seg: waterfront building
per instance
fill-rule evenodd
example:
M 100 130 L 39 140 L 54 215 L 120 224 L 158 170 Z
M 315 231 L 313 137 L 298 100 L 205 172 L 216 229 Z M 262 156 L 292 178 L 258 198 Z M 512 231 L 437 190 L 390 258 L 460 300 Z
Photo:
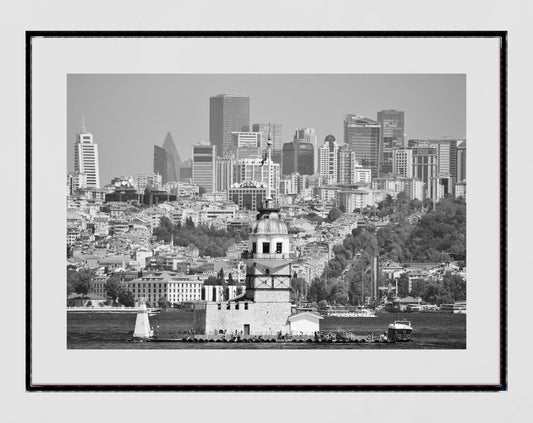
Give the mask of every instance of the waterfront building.
M 184 302 L 195 302 L 201 300 L 203 288 L 203 281 L 194 275 L 184 275 L 172 272 L 163 271 L 161 272 L 148 273 L 137 279 L 122 283 L 125 288 L 133 294 L 135 301 L 140 302 L 144 299 L 152 304 L 156 304 L 160 299 L 164 299 L 173 304 L 178 304 Z
M 245 132 L 249 131 L 249 116 L 250 98 L 246 96 L 238 94 L 221 94 L 210 98 L 209 138 L 211 144 L 216 146 L 216 151 L 219 156 L 223 156 L 227 152 L 231 151 L 232 147 L 232 132 Z
M 327 135 L 323 145 L 318 151 L 319 173 L 324 179 L 327 185 L 336 184 L 338 180 L 338 163 L 339 147 L 333 135 Z
M 369 168 L 372 173 L 372 177 L 377 177 L 379 173 L 379 159 L 381 135 L 381 125 L 376 121 L 357 115 L 350 114 L 345 116 L 344 123 L 344 141 L 355 154 L 355 159 L 365 168 Z
M 199 144 L 197 145 L 193 145 L 192 150 L 192 176 L 193 184 L 197 185 L 205 190 L 205 192 L 213 192 L 216 188 L 216 180 L 215 182 L 216 174 L 216 145 Z
M 235 160 L 232 155 L 225 155 L 227 156 L 217 157 L 216 160 L 216 168 L 215 172 L 216 192 L 220 192 L 227 191 L 231 187 L 234 182 L 234 170 Z
M 293 173 L 298 173 L 301 175 L 314 175 L 314 153 L 315 153 L 313 145 L 309 142 L 300 140 L 287 143 L 283 145 L 282 159 L 283 163 L 282 168 L 284 175 L 289 175 Z
M 404 142 L 404 112 L 395 110 L 383 110 L 377 113 L 377 120 L 381 127 L 380 156 L 380 175 L 387 175 L 393 172 L 393 153 L 394 149 L 405 147 Z
M 174 143 L 171 133 L 168 131 L 161 147 L 154 145 L 154 153 L 153 170 L 155 174 L 160 174 L 162 179 L 161 184 L 169 182 L 180 181 L 180 167 L 181 159 Z
M 394 149 L 392 159 L 393 165 L 392 174 L 396 175 L 409 178 L 413 176 L 412 149 L 408 148 L 403 148 L 399 149 Z
M 268 139 L 269 133 L 271 138 L 272 144 L 272 153 L 275 151 L 281 151 L 283 145 L 282 136 L 282 124 L 278 123 L 253 123 L 252 126 L 252 132 L 260 132 L 262 135 L 261 140 L 261 148 L 264 152 L 267 146 L 266 145 Z M 272 155 L 272 159 L 275 163 L 279 163 L 275 159 L 273 153 Z
M 79 188 L 100 188 L 98 151 L 98 146 L 94 141 L 93 134 L 88 132 L 83 118 L 81 129 L 76 135 L 74 166 L 74 174 L 84 174 L 84 178 L 79 178 L 78 183 L 84 184 Z

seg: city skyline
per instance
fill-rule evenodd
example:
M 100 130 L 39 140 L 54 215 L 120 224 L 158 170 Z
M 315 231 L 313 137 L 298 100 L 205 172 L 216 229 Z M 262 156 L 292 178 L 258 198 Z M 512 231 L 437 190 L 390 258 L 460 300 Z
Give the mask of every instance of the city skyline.
M 169 130 L 172 134 L 179 154 L 184 160 L 190 158 L 191 146 L 209 138 L 209 98 L 221 94 L 241 94 L 250 98 L 250 125 L 267 121 L 283 125 L 283 143 L 290 142 L 297 128 L 315 128 L 318 147 L 322 146 L 325 137 L 330 134 L 342 141 L 344 115 L 354 113 L 376 121 L 378 111 L 389 109 L 402 110 L 405 114 L 406 139 L 464 138 L 466 134 L 466 79 L 464 75 L 68 75 L 68 107 L 67 140 L 68 170 L 72 171 L 75 135 L 84 116 L 88 132 L 94 134 L 94 142 L 99 145 L 101 185 L 106 185 L 112 177 L 152 171 L 152 145 L 161 143 Z M 125 144 L 130 154 L 123 154 Z

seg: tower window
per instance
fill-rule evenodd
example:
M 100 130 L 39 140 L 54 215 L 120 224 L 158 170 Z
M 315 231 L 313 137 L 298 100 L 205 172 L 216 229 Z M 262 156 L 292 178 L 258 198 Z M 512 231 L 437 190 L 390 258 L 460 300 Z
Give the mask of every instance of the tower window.
M 282 253 L 282 244 L 281 242 L 277 242 L 276 245 L 276 253 Z
M 246 301 L 244 304 L 244 309 L 247 310 L 248 310 L 248 304 Z
M 263 245 L 263 253 L 270 253 L 270 243 L 264 242 Z
M 256 253 L 256 242 L 253 242 L 252 245 L 252 253 Z

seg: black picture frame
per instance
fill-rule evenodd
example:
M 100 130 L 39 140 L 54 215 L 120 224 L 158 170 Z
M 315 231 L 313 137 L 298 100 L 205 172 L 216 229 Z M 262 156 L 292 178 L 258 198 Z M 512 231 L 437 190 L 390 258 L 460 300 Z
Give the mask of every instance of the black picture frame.
M 184 391 L 229 391 L 233 392 L 250 391 L 332 391 L 409 392 L 420 391 L 443 392 L 488 392 L 507 391 L 507 185 L 507 52 L 507 31 L 26 31 L 25 49 L 26 67 L 26 186 L 26 286 L 25 296 L 26 318 L 25 327 L 26 331 L 25 384 L 26 390 L 30 392 L 49 391 L 59 392 L 72 391 L 112 391 L 117 392 L 132 391 L 171 392 Z M 109 38 L 113 37 L 140 38 L 283 38 L 303 37 L 308 38 L 496 38 L 500 40 L 500 110 L 500 185 L 499 189 L 500 209 L 500 374 L 499 383 L 492 385 L 313 385 L 74 385 L 39 385 L 32 382 L 32 185 L 32 40 L 42 38 Z

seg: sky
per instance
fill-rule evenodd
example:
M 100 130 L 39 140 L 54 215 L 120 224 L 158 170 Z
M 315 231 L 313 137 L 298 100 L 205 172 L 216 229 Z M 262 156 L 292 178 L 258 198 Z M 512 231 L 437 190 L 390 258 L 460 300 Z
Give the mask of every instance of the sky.
M 405 111 L 405 131 L 407 139 L 444 138 L 466 138 L 466 78 L 464 74 L 361 75 L 357 74 L 159 74 L 142 75 L 107 74 L 69 74 L 67 78 L 67 145 L 68 171 L 74 171 L 74 144 L 84 116 L 87 131 L 92 133 L 98 146 L 101 186 L 108 184 L 114 176 L 130 175 L 153 171 L 153 145 L 162 145 L 167 131 L 170 131 L 182 160 L 190 158 L 192 145 L 209 139 L 209 97 L 219 94 L 242 94 L 250 97 L 250 124 L 261 122 L 281 123 L 283 127 L 283 142 L 291 141 L 297 128 L 315 128 L 319 147 L 327 135 L 332 134 L 338 142 L 343 143 L 343 119 L 345 114 L 352 113 L 376 120 L 378 111 L 386 109 Z

